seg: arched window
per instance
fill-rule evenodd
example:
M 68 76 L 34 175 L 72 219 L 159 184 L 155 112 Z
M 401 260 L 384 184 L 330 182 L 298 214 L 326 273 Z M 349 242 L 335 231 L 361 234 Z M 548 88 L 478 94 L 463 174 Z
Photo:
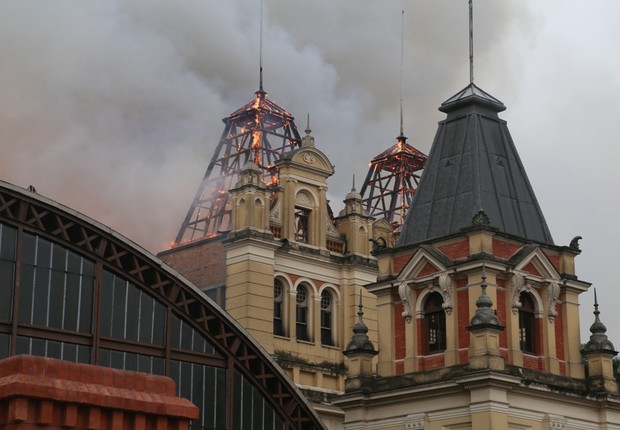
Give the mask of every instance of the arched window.
M 535 308 L 534 301 L 530 294 L 523 292 L 520 295 L 521 308 L 519 310 L 519 340 L 520 348 L 523 352 L 535 354 L 536 352 L 535 325 Z
M 333 304 L 332 295 L 327 291 L 323 291 L 321 295 L 321 316 L 320 320 L 321 326 L 321 342 L 323 345 L 327 345 L 334 346 L 333 333 L 333 320 L 332 316 Z
M 274 282 L 274 302 L 273 325 L 273 334 L 279 336 L 285 336 L 284 325 L 283 321 L 284 309 L 284 288 L 282 282 L 277 279 Z
M 306 287 L 301 285 L 297 287 L 296 294 L 296 336 L 297 340 L 308 341 L 310 340 L 308 326 L 308 319 L 309 315 L 308 308 L 309 308 L 308 303 L 308 292 Z
M 310 211 L 311 210 L 299 207 L 295 207 L 295 241 L 303 243 L 309 243 L 309 231 Z
M 445 313 L 442 307 L 443 301 L 443 297 L 438 292 L 432 292 L 427 298 L 424 305 L 424 325 L 423 327 L 424 341 L 427 353 L 434 353 L 444 351 L 446 348 L 446 328 Z

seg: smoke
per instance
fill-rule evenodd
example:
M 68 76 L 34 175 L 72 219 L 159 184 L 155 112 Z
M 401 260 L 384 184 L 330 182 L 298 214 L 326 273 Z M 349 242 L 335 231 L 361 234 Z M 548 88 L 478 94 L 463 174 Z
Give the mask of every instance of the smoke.
M 259 0 L 215 1 L 184 0 L 172 2 L 145 0 L 44 1 L 4 1 L 0 9 L 0 55 L 3 59 L 0 76 L 0 139 L 5 155 L 0 162 L 2 179 L 25 187 L 31 184 L 41 193 L 110 225 L 153 252 L 163 248 L 174 238 L 222 132 L 221 118 L 251 100 L 258 85 L 260 6 Z M 328 192 L 337 212 L 354 174 L 364 177 L 369 159 L 392 144 L 399 128 L 401 9 L 405 8 L 405 128 L 412 144 L 428 152 L 434 127 L 427 127 L 440 118 L 434 107 L 467 83 L 467 5 L 441 0 L 426 6 L 399 1 L 318 1 L 301 4 L 276 0 L 265 1 L 263 12 L 264 82 L 270 98 L 298 117 L 298 126 L 303 129 L 307 112 L 319 147 L 331 158 L 338 171 Z M 514 25 L 514 10 L 507 1 L 501 7 L 488 0 L 483 9 L 494 19 L 479 18 L 480 42 L 475 46 L 481 57 L 495 51 Z
M 109 225 L 153 252 L 163 249 L 174 239 L 224 128 L 221 119 L 253 99 L 258 86 L 260 0 L 122 0 L 58 1 L 6 0 L 0 3 L 0 112 L 0 179 L 25 187 L 31 184 L 41 193 Z M 444 117 L 436 108 L 469 82 L 467 1 L 441 0 L 414 2 L 403 0 L 318 0 L 303 2 L 265 0 L 263 9 L 264 83 L 269 98 L 296 116 L 298 127 L 303 130 L 308 112 L 317 146 L 332 160 L 337 172 L 330 180 L 328 195 L 337 214 L 354 175 L 364 178 L 371 158 L 393 144 L 399 131 L 401 10 L 405 10 L 404 76 L 404 128 L 410 144 L 428 153 L 438 121 Z M 603 0 L 594 5 L 571 1 L 476 0 L 474 13 L 475 83 L 507 104 L 506 118 L 556 242 L 566 244 L 574 234 L 583 234 L 584 255 L 579 258 L 580 277 L 613 286 L 613 262 L 597 263 L 604 255 L 614 255 L 610 227 L 618 204 L 598 185 L 619 183 L 615 163 L 615 96 L 620 90 L 620 68 L 614 48 L 620 43 L 620 32 L 612 19 L 620 10 L 613 0 Z M 584 224 L 594 211 L 601 220 Z

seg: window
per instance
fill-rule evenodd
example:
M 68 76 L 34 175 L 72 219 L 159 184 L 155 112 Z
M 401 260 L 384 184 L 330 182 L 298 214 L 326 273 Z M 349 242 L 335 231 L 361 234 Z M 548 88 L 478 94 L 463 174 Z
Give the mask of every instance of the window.
M 321 295 L 321 315 L 320 319 L 321 329 L 321 343 L 324 345 L 329 345 L 333 346 L 334 344 L 332 329 L 333 325 L 332 319 L 332 315 L 333 303 L 331 294 L 327 291 L 323 291 Z
M 306 287 L 300 285 L 297 287 L 296 294 L 296 336 L 298 340 L 309 341 L 308 322 L 308 298 L 307 291 Z
M 520 348 L 523 352 L 530 353 L 536 353 L 535 342 L 535 308 L 533 299 L 530 294 L 523 292 L 520 295 L 521 308 L 519 310 L 519 340 Z
M 446 350 L 446 330 L 445 313 L 442 307 L 443 301 L 441 294 L 434 292 L 428 296 L 424 305 L 424 323 L 423 332 L 425 337 L 424 340 L 426 347 L 426 352 L 431 353 L 440 352 Z
M 273 325 L 273 335 L 283 336 L 285 335 L 284 331 L 283 318 L 283 297 L 284 295 L 282 282 L 276 279 L 274 282 L 274 302 Z
M 295 210 L 295 241 L 303 243 L 308 243 L 309 239 L 309 226 L 310 210 L 302 208 L 296 207 Z

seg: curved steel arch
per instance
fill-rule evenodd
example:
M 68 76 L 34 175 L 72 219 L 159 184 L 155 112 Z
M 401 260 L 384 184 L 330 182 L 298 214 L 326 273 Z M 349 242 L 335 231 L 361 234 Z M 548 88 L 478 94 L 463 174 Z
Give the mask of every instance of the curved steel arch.
M 170 306 L 172 310 L 189 321 L 193 321 L 195 326 L 227 359 L 229 370 L 238 369 L 259 388 L 284 420 L 286 429 L 321 429 L 325 427 L 316 413 L 280 368 L 256 341 L 252 339 L 238 323 L 188 281 L 160 260 L 110 228 L 75 211 L 46 198 L 4 182 L 0 181 L 0 220 L 21 230 L 41 235 L 78 252 L 116 271 Z M 231 400 L 233 387 L 229 384 L 230 396 Z

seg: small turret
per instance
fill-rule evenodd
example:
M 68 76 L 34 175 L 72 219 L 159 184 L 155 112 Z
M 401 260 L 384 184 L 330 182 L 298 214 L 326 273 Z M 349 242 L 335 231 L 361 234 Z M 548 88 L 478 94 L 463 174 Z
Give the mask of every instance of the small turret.
M 353 328 L 353 335 L 351 340 L 343 353 L 349 360 L 349 373 L 345 385 L 346 391 L 360 389 L 364 384 L 364 379 L 372 377 L 372 359 L 378 353 L 375 349 L 367 334 L 368 329 L 363 320 L 363 314 L 362 295 L 360 290 L 360 298 L 357 315 L 358 319 Z
M 617 355 L 613 344 L 606 335 L 607 327 L 600 321 L 596 291 L 594 290 L 595 299 L 594 308 L 595 321 L 590 328 L 591 333 L 590 340 L 586 343 L 583 354 L 587 359 L 588 379 L 590 389 L 596 392 L 601 392 L 618 393 L 618 384 L 614 376 L 612 359 Z
M 476 311 L 470 322 L 468 329 L 470 333 L 469 364 L 471 368 L 478 369 L 487 368 L 493 370 L 503 370 L 505 366 L 504 358 L 501 356 L 499 348 L 499 333 L 504 330 L 497 316 L 492 308 L 493 302 L 486 292 L 487 285 L 485 268 L 483 268 L 482 280 L 480 285 L 482 290 L 480 297 L 476 300 Z
M 262 170 L 254 163 L 248 162 L 241 170 L 237 184 L 230 192 L 233 207 L 232 214 L 232 231 L 239 230 L 249 227 L 261 230 L 269 230 L 269 207 L 270 191 L 261 178 L 262 174 Z

